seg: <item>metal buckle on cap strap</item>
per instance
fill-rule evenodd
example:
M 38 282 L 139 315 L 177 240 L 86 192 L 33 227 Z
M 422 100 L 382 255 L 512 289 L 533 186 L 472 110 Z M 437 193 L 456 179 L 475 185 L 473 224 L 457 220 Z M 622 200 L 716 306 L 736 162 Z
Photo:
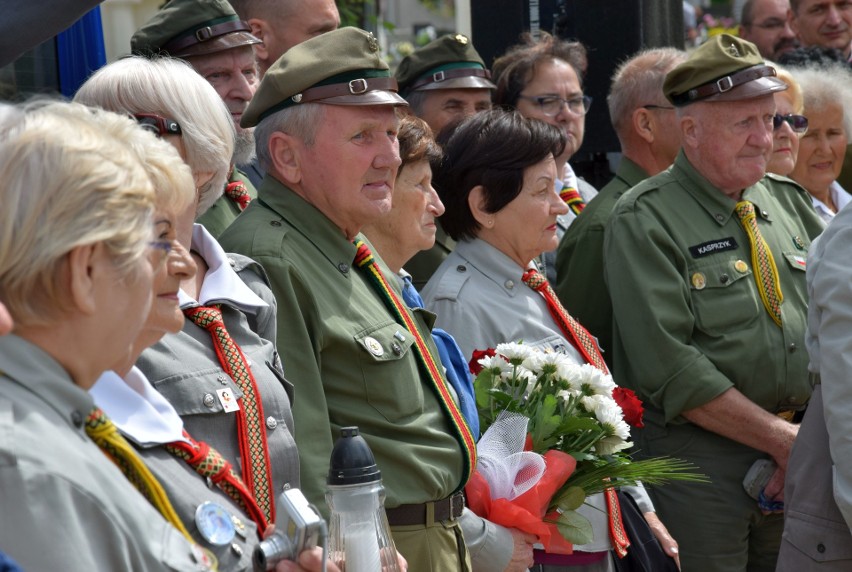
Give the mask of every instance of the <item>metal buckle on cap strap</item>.
M 348 85 L 349 85 L 349 92 L 354 95 L 362 94 L 366 92 L 368 88 L 368 82 L 362 78 L 358 78 L 360 79 L 351 80 Z
M 196 30 L 195 35 L 196 39 L 200 42 L 208 41 L 213 35 L 212 28 L 209 26 Z
M 445 80 L 446 76 L 445 72 L 443 71 L 439 71 L 435 73 L 434 73 L 432 77 L 433 77 L 433 82 L 441 82 Z
M 730 76 L 725 77 L 720 79 L 716 81 L 716 86 L 719 92 L 723 93 L 733 88 L 733 82 Z

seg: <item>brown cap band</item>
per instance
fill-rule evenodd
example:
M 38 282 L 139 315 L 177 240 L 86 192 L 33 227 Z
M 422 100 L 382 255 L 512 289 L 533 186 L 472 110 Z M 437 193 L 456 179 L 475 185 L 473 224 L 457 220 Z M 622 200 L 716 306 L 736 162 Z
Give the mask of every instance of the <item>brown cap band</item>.
M 295 103 L 305 103 L 314 102 L 340 96 L 361 95 L 367 92 L 376 90 L 397 91 L 397 82 L 395 78 L 391 77 L 381 77 L 377 78 L 362 78 L 354 79 L 348 82 L 327 85 L 311 88 L 291 97 Z
M 206 26 L 199 29 L 192 34 L 173 40 L 162 46 L 162 50 L 174 54 L 179 52 L 190 46 L 208 41 L 227 34 L 238 32 L 250 32 L 251 28 L 248 23 L 241 20 L 234 20 L 210 26 Z
M 489 70 L 474 68 L 460 68 L 443 71 L 438 71 L 421 78 L 410 87 L 408 91 L 413 91 L 432 83 L 438 83 L 452 79 L 466 77 L 478 77 L 490 80 L 491 74 Z
M 776 71 L 774 67 L 763 65 L 757 65 L 718 79 L 713 82 L 691 89 L 684 93 L 670 96 L 672 103 L 677 106 L 682 106 L 690 103 L 708 98 L 712 96 L 726 92 L 742 84 L 757 80 L 769 76 L 776 76 Z

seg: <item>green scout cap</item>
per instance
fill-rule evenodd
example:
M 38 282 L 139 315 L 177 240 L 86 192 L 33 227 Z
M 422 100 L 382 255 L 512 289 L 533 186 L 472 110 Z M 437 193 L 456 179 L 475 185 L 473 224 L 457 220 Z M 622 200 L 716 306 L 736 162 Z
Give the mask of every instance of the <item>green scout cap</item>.
M 495 84 L 489 80 L 491 75 L 470 40 L 462 34 L 443 35 L 415 51 L 400 62 L 395 74 L 399 84 L 400 92 L 404 95 L 413 91 L 466 88 L 481 89 L 496 89 Z
M 388 66 L 382 57 L 378 42 L 372 33 L 353 27 L 345 27 L 315 37 L 295 46 L 283 54 L 267 71 L 241 120 L 241 127 L 253 127 L 264 118 L 283 109 L 305 103 L 313 102 L 335 105 L 388 105 L 399 106 L 408 104 L 397 93 L 397 82 L 390 74 Z
M 663 88 L 666 98 L 674 105 L 680 107 L 699 101 L 733 101 L 749 99 L 770 94 L 787 89 L 787 85 L 776 77 L 775 68 L 767 65 L 754 44 L 734 36 L 726 34 L 719 34 L 711 38 L 691 53 L 687 60 L 673 69 L 667 74 Z
M 234 10 L 226 0 L 169 0 L 158 12 L 131 37 L 131 50 L 133 54 L 149 55 L 163 52 L 178 58 L 214 53 L 237 47 L 261 43 L 261 41 L 250 33 L 251 29 L 248 23 L 240 20 Z

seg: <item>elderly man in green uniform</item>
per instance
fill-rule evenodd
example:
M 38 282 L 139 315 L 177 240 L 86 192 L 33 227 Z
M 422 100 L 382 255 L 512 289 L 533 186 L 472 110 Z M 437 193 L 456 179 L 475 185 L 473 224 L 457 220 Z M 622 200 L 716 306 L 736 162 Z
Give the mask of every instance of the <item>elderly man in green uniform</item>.
M 468 570 L 469 560 L 457 519 L 463 508 L 462 490 L 475 463 L 474 442 L 443 375 L 429 331 L 430 316 L 420 310 L 408 311 L 386 265 L 371 254 L 359 230 L 388 212 L 399 159 L 396 107 L 404 104 L 373 35 L 355 28 L 345 28 L 315 37 L 291 49 L 268 70 L 243 118 L 243 126 L 257 126 L 258 156 L 267 175 L 259 189 L 259 197 L 221 237 L 224 248 L 250 256 L 265 267 L 278 303 L 278 348 L 297 395 L 293 411 L 301 466 L 301 483 L 306 496 L 325 512 L 325 483 L 333 441 L 343 426 L 357 425 L 368 442 L 381 469 L 387 495 L 386 506 L 396 546 L 409 562 L 409 569 L 428 571 Z
M 673 455 L 690 461 L 711 478 L 712 484 L 671 484 L 650 491 L 659 515 L 679 540 L 683 570 L 714 572 L 774 571 L 784 522 L 778 507 L 791 446 L 799 428 L 790 420 L 809 400 L 808 359 L 804 346 L 807 306 L 805 270 L 808 247 L 822 228 L 805 191 L 786 178 L 763 174 L 772 145 L 774 92 L 786 89 L 752 44 L 727 34 L 712 38 L 666 76 L 664 95 L 677 109 L 682 135 L 682 150 L 671 167 L 628 191 L 619 200 L 604 235 L 605 277 L 613 303 L 615 372 L 620 383 L 637 391 L 646 402 L 645 428 L 636 432 L 637 449 L 645 456 Z M 751 499 L 743 484 L 749 470 L 758 460 L 771 460 L 777 467 L 765 473 L 769 483 L 751 486 L 762 500 Z
M 465 118 L 479 112 L 491 110 L 491 91 L 497 87 L 491 80 L 491 75 L 469 38 L 461 34 L 452 34 L 439 37 L 405 57 L 400 63 L 395 73 L 401 95 L 408 101 L 410 112 L 427 122 L 437 138 L 446 126 L 452 127 Z M 454 249 L 456 243 L 443 230 L 439 223 L 434 246 L 430 249 L 417 253 L 406 266 L 406 271 L 410 273 L 415 287 L 421 290 L 437 268 Z
M 223 195 L 197 220 L 217 239 L 258 194 L 244 169 L 251 169 L 255 151 L 253 129 L 240 127 L 240 120 L 257 88 L 259 81 L 253 46 L 261 41 L 251 34 L 249 23 L 240 20 L 226 0 L 170 0 L 131 37 L 131 49 L 133 53 L 145 55 L 162 53 L 185 60 L 214 87 L 233 117 L 236 135 L 232 170 Z
M 665 100 L 662 87 L 667 73 L 686 59 L 686 52 L 672 48 L 655 48 L 642 51 L 620 65 L 613 75 L 607 102 L 612 123 L 621 145 L 622 157 L 614 177 L 585 208 L 567 230 L 559 244 L 556 261 L 557 275 L 556 292 L 565 308 L 597 338 L 608 366 L 612 369 L 612 315 L 611 304 L 604 280 L 603 261 L 604 230 L 617 200 L 625 192 L 650 176 L 658 174 L 672 164 L 680 148 L 681 135 L 674 108 Z

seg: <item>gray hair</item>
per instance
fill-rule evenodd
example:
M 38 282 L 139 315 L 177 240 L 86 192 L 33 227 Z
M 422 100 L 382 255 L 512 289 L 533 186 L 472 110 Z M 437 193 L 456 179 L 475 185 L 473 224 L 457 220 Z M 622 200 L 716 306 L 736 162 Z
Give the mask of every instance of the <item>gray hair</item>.
M 181 139 L 185 152 L 185 159 L 194 173 L 214 173 L 213 178 L 199 190 L 199 200 L 196 216 L 204 213 L 222 194 L 230 172 L 235 142 L 233 121 L 224 103 L 213 87 L 186 62 L 171 58 L 148 59 L 132 55 L 99 69 L 83 84 L 75 96 L 74 101 L 122 113 L 154 113 L 173 119 L 179 123 L 182 131 Z
M 273 172 L 273 163 L 269 148 L 269 141 L 274 132 L 282 132 L 302 140 L 306 146 L 312 146 L 315 141 L 317 128 L 324 118 L 324 104 L 316 103 L 306 103 L 278 111 L 262 119 L 257 125 L 254 132 L 257 148 L 257 156 L 260 167 L 267 172 Z
M 607 101 L 612 124 L 621 142 L 632 127 L 632 115 L 635 109 L 643 105 L 653 105 L 663 101 L 663 86 L 667 73 L 688 58 L 686 52 L 672 48 L 655 48 L 642 51 L 621 64 L 612 75 L 610 90 Z
M 16 322 L 22 325 L 45 325 L 62 314 L 67 294 L 60 286 L 59 271 L 65 256 L 76 247 L 100 243 L 105 246 L 122 277 L 134 281 L 152 235 L 152 217 L 155 201 L 154 189 L 140 157 L 126 142 L 132 140 L 156 139 L 129 118 L 75 104 L 42 101 L 23 105 L 16 117 L 6 118 L 0 137 L 0 187 L 5 203 L 0 212 L 0 295 Z
M 429 93 L 428 91 L 416 90 L 407 94 L 405 98 L 409 105 L 409 109 L 412 114 L 421 118 L 424 105 Z
M 803 113 L 806 117 L 810 111 L 822 110 L 831 105 L 839 105 L 843 112 L 843 126 L 847 137 L 852 137 L 852 74 L 845 64 L 837 64 L 828 66 L 797 68 L 788 67 L 787 69 L 801 88 L 804 101 L 804 109 Z

